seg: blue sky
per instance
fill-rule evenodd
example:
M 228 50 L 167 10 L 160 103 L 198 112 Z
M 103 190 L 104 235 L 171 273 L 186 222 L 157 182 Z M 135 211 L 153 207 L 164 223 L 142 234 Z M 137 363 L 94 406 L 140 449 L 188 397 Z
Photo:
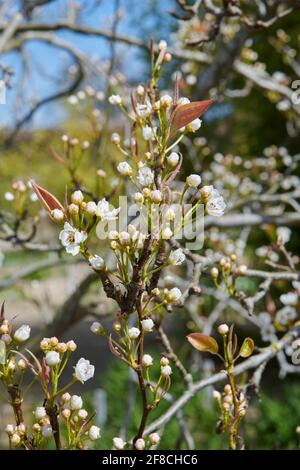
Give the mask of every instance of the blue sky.
M 24 88 L 24 97 L 19 102 L 19 110 L 21 114 L 26 111 L 31 96 L 45 97 L 57 89 L 57 84 L 53 84 L 53 78 L 60 81 L 60 87 L 64 86 L 64 77 L 59 74 L 62 67 L 67 67 L 69 63 L 69 57 L 67 53 L 52 47 L 40 41 L 29 41 L 24 48 L 24 56 L 28 58 L 29 69 L 25 75 L 20 54 L 15 52 L 1 55 L 1 61 L 12 68 L 14 74 L 12 80 L 12 88 L 6 93 L 6 105 L 0 105 L 0 127 L 11 126 L 15 119 L 15 107 L 17 87 L 23 76 Z M 168 39 L 169 26 L 175 21 L 166 13 L 175 6 L 175 0 L 120 0 L 121 7 L 124 11 L 124 16 L 120 22 L 118 29 L 119 33 L 143 37 L 152 34 L 158 38 Z M 109 59 L 109 51 L 108 42 L 101 38 L 80 36 L 66 31 L 56 32 L 57 36 L 74 45 L 81 51 L 90 57 L 95 56 L 102 60 Z M 114 0 L 101 0 L 97 9 L 85 14 L 83 22 L 96 28 L 110 29 L 114 4 Z M 31 125 L 40 127 L 51 126 L 64 117 L 58 104 L 50 104 L 45 106 L 36 113 Z M 122 45 L 117 48 L 123 60 L 131 66 L 123 71 L 129 76 L 137 78 L 141 70 L 141 66 L 137 49 Z M 34 21 L 52 22 L 64 12 L 67 4 L 67 0 L 58 0 L 52 4 L 38 11 Z M 155 18 L 154 11 L 158 11 L 158 16 L 162 22 L 158 32 L 154 25 Z M 140 4 L 148 10 L 143 15 L 139 8 Z M 79 4 L 87 4 L 87 0 L 80 0 Z

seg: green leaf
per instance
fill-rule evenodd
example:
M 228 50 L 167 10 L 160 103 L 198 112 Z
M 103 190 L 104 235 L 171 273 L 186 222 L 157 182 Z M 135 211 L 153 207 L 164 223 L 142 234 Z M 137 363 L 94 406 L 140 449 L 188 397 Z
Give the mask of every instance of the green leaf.
M 252 353 L 254 348 L 254 342 L 251 338 L 247 337 L 248 338 L 245 338 L 239 352 L 239 355 L 244 358 L 245 358 L 249 357 Z
M 212 354 L 217 354 L 218 350 L 218 345 L 215 339 L 207 335 L 206 335 L 199 333 L 190 333 L 192 334 L 187 335 L 187 339 L 194 348 L 200 351 L 205 352 L 209 352 Z

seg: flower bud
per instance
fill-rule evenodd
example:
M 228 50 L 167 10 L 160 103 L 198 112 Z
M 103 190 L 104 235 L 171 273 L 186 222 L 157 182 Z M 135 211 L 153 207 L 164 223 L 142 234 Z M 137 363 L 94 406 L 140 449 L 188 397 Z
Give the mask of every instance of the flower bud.
M 50 347 L 56 347 L 59 341 L 58 342 L 58 338 L 54 337 L 52 337 L 49 339 L 49 343 Z
M 142 204 L 144 200 L 144 197 L 142 193 L 138 192 L 137 192 L 131 197 L 133 198 L 133 202 L 136 204 Z
M 149 367 L 153 364 L 153 360 L 152 356 L 148 354 L 144 354 L 142 358 L 142 362 L 143 366 L 148 367 Z
M 113 326 L 114 331 L 116 332 L 120 332 L 121 330 L 121 323 L 118 321 L 114 321 Z
M 224 324 L 222 324 L 218 326 L 218 330 L 219 334 L 224 335 L 226 335 L 228 333 L 229 329 L 228 325 Z
M 135 443 L 135 448 L 138 450 L 144 450 L 145 448 L 145 443 L 144 439 L 140 438 L 141 439 L 137 439 L 137 441 Z
M 213 267 L 210 272 L 211 272 L 211 276 L 214 278 L 217 278 L 219 274 L 219 272 L 217 268 L 215 267 Z
M 65 393 L 61 396 L 62 401 L 66 403 L 67 402 L 71 399 L 71 397 L 70 393 L 67 392 Z
M 52 427 L 49 423 L 45 423 L 42 428 L 42 433 L 43 437 L 48 438 L 52 436 L 53 432 Z
M 11 437 L 10 441 L 12 446 L 15 447 L 16 447 L 20 444 L 21 440 L 20 436 L 18 434 L 14 433 Z
M 88 414 L 88 412 L 84 409 L 80 409 L 77 414 L 78 414 L 78 417 L 83 420 L 85 420 L 87 418 Z
M 63 221 L 65 217 L 63 211 L 59 209 L 55 209 L 51 211 L 51 215 L 54 220 L 58 222 L 59 222 Z
M 13 435 L 15 429 L 14 425 L 10 424 L 8 424 L 5 429 L 5 431 L 9 436 L 12 435 Z
M 162 239 L 167 240 L 169 240 L 173 235 L 173 234 L 172 230 L 168 227 L 167 227 L 163 229 L 161 233 Z
M 213 394 L 212 392 L 213 397 L 215 400 L 219 400 L 221 399 L 221 395 L 220 392 L 216 391 L 218 390 L 213 390 Z
M 46 364 L 51 367 L 51 366 L 55 366 L 55 365 L 59 364 L 60 360 L 60 356 L 58 352 L 54 351 L 50 351 L 46 353 L 45 361 L 46 359 Z
M 240 275 L 245 275 L 247 271 L 247 266 L 245 265 L 239 265 L 237 269 L 237 273 Z
M 104 331 L 104 329 L 100 322 L 93 322 L 90 328 L 91 332 L 97 335 L 103 335 Z
M 79 209 L 78 205 L 77 205 L 73 203 L 68 206 L 68 210 L 71 215 L 77 215 L 79 213 Z
M 160 361 L 160 365 L 163 366 L 169 365 L 169 359 L 166 357 L 162 357 Z
M 105 262 L 102 257 L 101 257 L 97 255 L 94 255 L 89 257 L 89 262 L 92 268 L 96 271 L 101 271 L 105 269 Z
M 196 188 L 200 185 L 201 181 L 201 177 L 199 175 L 195 174 L 191 174 L 186 178 L 186 182 L 187 186 L 191 187 L 192 188 Z
M 34 423 L 32 427 L 33 432 L 38 433 L 41 431 L 41 427 L 38 423 Z
M 19 343 L 21 343 L 29 339 L 31 330 L 29 326 L 27 325 L 23 325 L 15 331 L 14 336 L 14 340 L 18 342 Z
M 158 204 L 162 201 L 162 194 L 160 190 L 153 190 L 150 195 L 151 199 L 152 202 Z
M 72 395 L 70 401 L 70 406 L 71 410 L 77 410 L 81 409 L 83 404 L 82 399 L 81 397 L 76 395 Z
M 45 418 L 47 415 L 45 407 L 37 407 L 34 414 L 35 414 L 35 417 L 37 421 L 39 421 Z
M 122 103 L 122 99 L 120 95 L 111 95 L 108 99 L 108 100 L 111 105 L 115 105 L 117 106 L 121 104 Z
M 113 438 L 113 445 L 116 450 L 122 450 L 124 447 L 126 443 L 124 442 L 122 438 L 118 437 L 114 437 L 116 438 Z
M 154 324 L 153 320 L 149 318 L 142 320 L 141 322 L 143 329 L 144 332 L 151 332 L 153 330 Z
M 65 344 L 67 344 L 67 348 L 69 352 L 74 352 L 77 348 L 77 347 L 76 343 L 72 340 L 69 341 Z
M 97 210 L 97 206 L 95 202 L 93 201 L 88 201 L 86 205 L 85 210 L 88 214 L 92 216 L 96 215 Z
M 160 437 L 158 433 L 151 433 L 149 436 L 149 440 L 151 445 L 157 445 L 160 441 Z
M 67 421 L 70 418 L 71 414 L 71 410 L 67 408 L 63 409 L 61 413 L 64 419 L 65 418 Z
M 84 198 L 83 193 L 79 190 L 76 191 L 72 193 L 71 199 L 73 203 L 79 205 L 83 202 Z
M 133 327 L 128 330 L 128 335 L 131 340 L 133 340 L 139 337 L 140 333 L 141 333 L 139 329 L 135 327 Z
M 58 352 L 62 354 L 66 352 L 67 351 L 67 347 L 66 343 L 61 342 L 57 344 L 56 348 Z
M 117 145 L 120 144 L 120 135 L 117 133 L 113 133 L 111 136 L 111 142 Z
M 88 435 L 89 433 L 89 438 L 93 441 L 99 439 L 101 437 L 100 432 L 100 428 L 94 425 L 89 429 Z
M 161 367 L 161 375 L 164 377 L 168 377 L 172 374 L 172 370 L 170 366 L 168 365 L 166 365 Z

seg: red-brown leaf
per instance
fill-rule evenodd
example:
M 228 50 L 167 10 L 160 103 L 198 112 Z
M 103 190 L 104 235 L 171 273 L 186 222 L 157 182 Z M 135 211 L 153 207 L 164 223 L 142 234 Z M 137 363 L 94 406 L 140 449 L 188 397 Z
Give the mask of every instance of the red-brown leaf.
M 45 189 L 41 187 L 34 182 L 32 181 L 31 183 L 32 187 L 41 203 L 45 209 L 49 214 L 55 209 L 59 209 L 63 211 L 64 211 L 64 209 L 60 202 L 59 203 L 58 199 Z
M 213 102 L 213 100 L 209 100 L 194 102 L 182 105 L 177 107 L 173 113 L 172 124 L 172 128 L 175 130 L 179 129 L 189 124 L 189 123 L 203 115 Z

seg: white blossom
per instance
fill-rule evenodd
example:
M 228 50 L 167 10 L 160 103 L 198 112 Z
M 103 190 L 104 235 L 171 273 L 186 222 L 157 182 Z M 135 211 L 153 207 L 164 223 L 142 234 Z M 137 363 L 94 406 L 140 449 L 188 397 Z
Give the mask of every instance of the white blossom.
M 150 102 L 148 100 L 146 103 L 142 104 L 138 103 L 136 106 L 136 113 L 139 117 L 143 119 L 148 117 L 151 113 L 152 111 L 152 107 Z
M 148 186 L 152 184 L 154 180 L 154 175 L 150 168 L 146 166 L 142 166 L 138 171 L 137 181 L 138 179 L 138 181 L 143 187 Z
M 209 198 L 206 204 L 206 210 L 209 215 L 216 216 L 222 216 L 224 213 L 226 206 L 225 202 L 223 198 L 218 192 L 218 191 L 214 190 L 212 194 Z
M 85 209 L 87 213 L 93 216 L 96 215 L 97 210 L 97 206 L 95 202 L 93 201 L 89 201 L 89 203 L 88 201 Z
M 54 351 L 51 351 L 47 352 L 45 357 L 46 363 L 49 366 L 54 366 L 58 364 L 59 364 L 60 360 L 60 356 L 58 352 Z
M 149 318 L 142 320 L 141 322 L 143 329 L 144 332 L 151 332 L 153 330 L 154 324 L 153 320 Z
M 172 265 L 180 265 L 185 261 L 186 257 L 182 249 L 180 248 L 179 248 L 174 251 L 172 251 L 169 257 L 169 260 Z
M 80 251 L 80 244 L 84 242 L 86 240 L 87 236 L 86 232 L 79 231 L 73 227 L 67 222 L 65 222 L 64 227 L 64 229 L 60 232 L 59 237 L 60 240 L 62 244 L 65 248 L 67 253 L 73 255 L 73 256 L 77 255 Z
M 75 367 L 75 375 L 78 380 L 83 383 L 90 379 L 94 376 L 95 369 L 94 365 L 90 364 L 90 361 L 83 358 L 80 358 Z
M 90 427 L 89 432 L 89 438 L 93 441 L 99 439 L 101 437 L 100 432 L 100 428 L 97 426 L 94 425 Z
M 117 208 L 110 209 L 110 205 L 108 201 L 104 198 L 102 200 L 98 202 L 96 215 L 102 220 L 107 220 L 107 221 L 116 219 L 120 211 L 120 208 L 115 209 Z
M 29 339 L 30 335 L 31 327 L 30 329 L 29 325 L 23 325 L 15 331 L 14 335 L 14 339 L 18 342 L 23 342 Z

